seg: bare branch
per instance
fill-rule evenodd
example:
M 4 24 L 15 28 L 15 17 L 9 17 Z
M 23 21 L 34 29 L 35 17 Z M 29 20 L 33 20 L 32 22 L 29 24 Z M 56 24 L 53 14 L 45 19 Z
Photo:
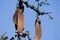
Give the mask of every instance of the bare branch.
M 29 7 L 33 10 L 39 15 L 49 14 L 46 12 L 42 12 L 35 7 L 35 6 L 28 4 L 28 2 L 24 2 L 24 4 L 28 7 Z

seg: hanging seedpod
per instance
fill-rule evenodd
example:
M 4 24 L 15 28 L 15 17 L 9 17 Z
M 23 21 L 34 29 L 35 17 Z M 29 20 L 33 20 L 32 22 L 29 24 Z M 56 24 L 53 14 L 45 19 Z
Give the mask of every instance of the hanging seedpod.
M 23 16 L 24 9 L 23 0 L 18 0 L 19 4 L 18 2 L 18 7 L 16 9 L 15 13 L 13 17 L 13 21 L 15 25 L 15 28 L 19 34 L 20 33 L 23 31 L 24 27 L 24 14 Z
M 41 23 L 40 18 L 38 16 L 35 21 L 35 35 L 34 40 L 40 40 L 42 34 Z
M 22 8 L 21 10 L 19 9 L 20 14 L 19 12 L 18 15 L 18 28 L 17 26 L 18 33 L 22 32 L 24 28 L 24 16 L 22 12 Z
M 22 32 L 22 31 L 24 28 L 24 16 L 22 12 L 22 9 L 19 9 L 18 6 L 13 17 L 13 21 L 15 25 L 15 29 L 19 32 L 18 33 Z

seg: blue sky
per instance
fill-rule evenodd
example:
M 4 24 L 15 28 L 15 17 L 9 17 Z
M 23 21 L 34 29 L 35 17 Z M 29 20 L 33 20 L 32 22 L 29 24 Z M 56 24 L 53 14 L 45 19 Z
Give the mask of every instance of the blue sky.
M 40 16 L 41 23 L 42 29 L 42 35 L 41 40 L 60 40 L 60 15 L 59 17 L 60 13 L 60 0 L 48 0 L 48 1 L 50 4 L 50 6 L 43 6 L 39 8 L 41 12 L 42 11 L 51 12 L 52 12 L 51 16 L 52 15 L 54 19 L 52 20 L 48 19 L 48 16 L 46 15 Z M 12 19 L 16 8 L 17 0 L 0 0 L 0 35 L 5 32 L 7 32 L 6 36 L 7 34 L 10 39 L 13 35 L 14 37 L 15 31 L 14 24 Z M 33 40 L 34 39 L 35 29 L 35 25 L 34 25 L 36 17 L 36 12 L 30 9 L 31 8 L 26 8 L 25 4 L 24 7 L 25 5 L 24 14 L 24 19 L 25 17 L 24 24 L 25 30 L 29 30 L 30 32 L 30 36 L 32 39 Z M 35 6 L 37 6 L 36 2 L 34 1 L 36 0 L 29 0 L 29 3 Z M 25 37 L 24 40 L 27 40 Z M 41 0 L 43 1 L 45 0 Z

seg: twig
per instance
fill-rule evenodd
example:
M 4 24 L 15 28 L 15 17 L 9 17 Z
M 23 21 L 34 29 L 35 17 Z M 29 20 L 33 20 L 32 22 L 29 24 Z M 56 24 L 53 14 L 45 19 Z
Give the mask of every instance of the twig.
M 42 12 L 35 7 L 35 6 L 28 4 L 28 2 L 24 2 L 24 4 L 28 7 L 29 7 L 33 10 L 39 15 L 49 14 L 46 12 Z

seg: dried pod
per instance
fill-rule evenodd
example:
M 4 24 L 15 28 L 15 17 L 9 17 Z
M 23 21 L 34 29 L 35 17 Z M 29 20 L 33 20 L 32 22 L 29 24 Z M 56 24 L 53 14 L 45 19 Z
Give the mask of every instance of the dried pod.
M 40 40 L 42 33 L 41 25 L 41 21 L 40 20 L 38 16 L 35 22 L 35 35 L 34 40 Z
M 15 13 L 13 17 L 13 22 L 14 20 L 15 27 L 18 32 L 18 33 L 22 32 L 22 31 L 24 28 L 24 16 L 22 12 L 22 8 L 21 10 L 18 8 L 17 8 Z

